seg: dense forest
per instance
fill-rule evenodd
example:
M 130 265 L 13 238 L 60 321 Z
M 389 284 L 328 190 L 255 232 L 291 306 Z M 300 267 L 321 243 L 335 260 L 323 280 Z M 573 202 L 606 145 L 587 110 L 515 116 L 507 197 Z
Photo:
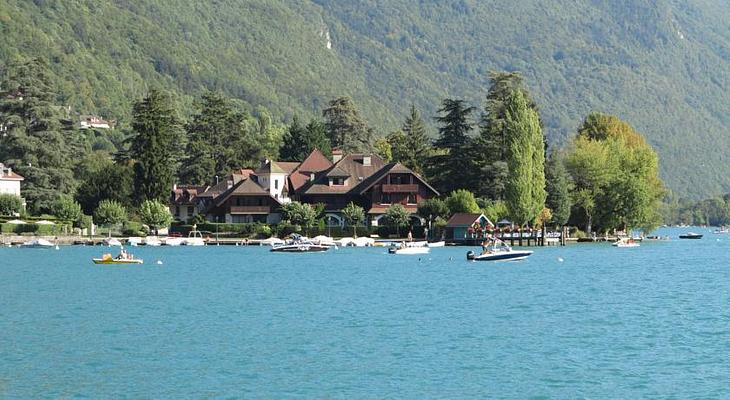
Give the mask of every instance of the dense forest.
M 672 0 L 654 0 L 649 2 L 596 0 L 536 2 L 522 0 L 506 3 L 494 1 L 368 0 L 349 2 L 318 0 L 295 2 L 251 0 L 205 2 L 141 0 L 7 0 L 0 3 L 0 69 L 18 57 L 46 56 L 58 93 L 55 104 L 72 107 L 70 113 L 95 114 L 118 120 L 121 130 L 131 126 L 132 102 L 146 95 L 151 87 L 171 90 L 176 104 L 189 115 L 195 110 L 194 102 L 207 90 L 217 90 L 239 102 L 243 111 L 257 119 L 261 114 L 277 123 L 290 123 L 295 114 L 307 119 L 319 115 L 330 99 L 349 95 L 358 105 L 377 137 L 398 129 L 413 103 L 423 114 L 429 136 L 436 138 L 436 114 L 444 98 L 460 98 L 479 108 L 489 85 L 489 70 L 521 71 L 538 107 L 549 143 L 566 145 L 585 115 L 595 110 L 617 115 L 642 132 L 659 153 L 662 178 L 676 195 L 698 199 L 730 192 L 730 170 L 728 144 L 730 85 L 730 9 L 721 0 L 706 0 L 689 3 Z

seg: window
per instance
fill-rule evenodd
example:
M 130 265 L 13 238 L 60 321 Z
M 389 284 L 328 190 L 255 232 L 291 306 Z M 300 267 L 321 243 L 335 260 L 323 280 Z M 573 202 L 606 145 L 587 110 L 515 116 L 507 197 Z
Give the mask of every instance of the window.
M 194 207 L 192 206 L 188 206 L 187 209 L 187 213 L 188 215 L 192 215 L 194 212 Z
M 278 183 L 278 179 L 274 179 L 274 187 L 277 191 L 279 187 L 277 186 L 279 186 Z
M 341 177 L 334 177 L 332 178 L 331 179 L 332 185 L 344 185 L 345 183 L 345 179 Z
M 175 216 L 179 216 L 180 214 L 180 208 L 179 206 L 175 206 Z
M 417 198 L 416 194 L 412 193 L 410 194 L 409 195 L 408 193 L 407 204 L 417 204 Z
M 381 204 L 391 204 L 391 201 L 390 194 L 383 193 L 381 196 Z

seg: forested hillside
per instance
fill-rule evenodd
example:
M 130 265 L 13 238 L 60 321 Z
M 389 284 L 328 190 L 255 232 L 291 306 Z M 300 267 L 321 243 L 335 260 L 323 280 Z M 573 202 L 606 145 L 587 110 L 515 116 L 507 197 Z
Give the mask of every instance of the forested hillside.
M 150 87 L 172 88 L 183 108 L 188 109 L 204 89 L 217 89 L 246 103 L 252 112 L 261 105 L 286 122 L 297 114 L 307 117 L 319 114 L 329 100 L 340 95 L 351 95 L 377 133 L 385 135 L 399 126 L 413 102 L 425 116 L 433 116 L 444 97 L 463 98 L 480 109 L 488 88 L 488 70 L 520 70 L 539 107 L 549 140 L 562 145 L 591 110 L 616 114 L 645 134 L 660 154 L 662 173 L 669 187 L 680 195 L 698 198 L 730 192 L 730 61 L 730 7 L 725 0 L 698 0 L 690 4 L 676 0 L 620 1 L 596 0 L 535 2 L 524 0 L 509 1 L 366 0 L 356 1 L 318 0 L 297 1 L 255 0 L 202 1 L 178 0 L 4 0 L 0 5 L 0 66 L 19 56 L 47 57 L 62 95 L 58 102 L 82 113 L 95 113 L 128 124 L 132 102 L 142 97 Z

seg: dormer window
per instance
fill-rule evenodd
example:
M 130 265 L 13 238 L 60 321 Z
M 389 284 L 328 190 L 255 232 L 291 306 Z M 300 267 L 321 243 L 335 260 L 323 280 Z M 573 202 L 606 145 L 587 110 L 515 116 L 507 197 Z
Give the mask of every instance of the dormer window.
M 331 185 L 336 186 L 334 185 L 341 186 L 345 184 L 345 178 L 341 177 L 332 177 L 330 183 L 331 181 Z

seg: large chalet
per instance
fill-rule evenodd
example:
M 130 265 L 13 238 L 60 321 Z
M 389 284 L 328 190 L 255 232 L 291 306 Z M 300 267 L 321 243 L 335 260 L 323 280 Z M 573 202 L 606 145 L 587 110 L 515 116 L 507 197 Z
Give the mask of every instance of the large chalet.
M 331 161 L 318 150 L 314 150 L 303 162 L 265 161 L 256 171 L 246 170 L 236 171 L 223 181 L 209 187 L 187 186 L 174 186 L 170 207 L 176 218 L 183 221 L 201 213 L 211 222 L 227 222 L 232 223 L 255 222 L 278 223 L 281 218 L 279 211 L 282 205 L 292 201 L 314 204 L 319 203 L 324 204 L 327 224 L 331 226 L 344 226 L 344 220 L 340 211 L 349 203 L 353 202 L 366 209 L 369 225 L 376 226 L 391 204 L 400 204 L 413 214 L 415 223 L 422 222 L 415 214 L 419 202 L 438 195 L 437 191 L 421 177 L 400 163 L 386 163 L 376 155 L 353 154 L 345 155 L 335 149 Z

